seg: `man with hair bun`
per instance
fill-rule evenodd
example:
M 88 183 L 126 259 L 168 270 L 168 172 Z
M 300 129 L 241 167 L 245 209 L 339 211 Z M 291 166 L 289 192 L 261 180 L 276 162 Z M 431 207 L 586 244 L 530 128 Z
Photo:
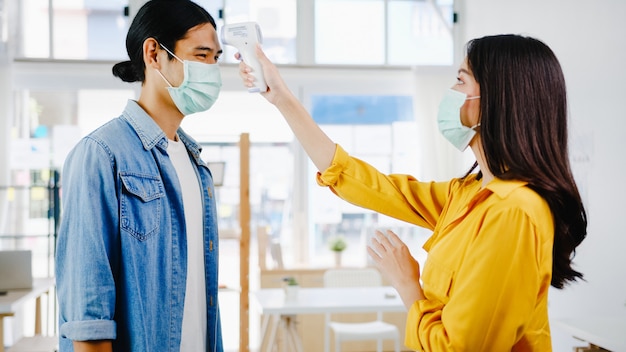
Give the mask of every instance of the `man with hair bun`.
M 63 172 L 63 214 L 58 240 L 56 273 L 59 307 L 60 351 L 122 351 L 126 352 L 199 351 L 223 352 L 218 297 L 218 238 L 215 193 L 211 172 L 200 158 L 200 145 L 179 127 L 186 115 L 208 110 L 216 100 L 221 88 L 221 77 L 217 61 L 222 52 L 216 31 L 216 22 L 205 9 L 188 0 L 151 0 L 141 7 L 129 28 L 126 44 L 129 60 L 114 65 L 113 74 L 126 82 L 142 82 L 139 100 L 129 100 L 122 114 L 84 137 L 68 155 Z

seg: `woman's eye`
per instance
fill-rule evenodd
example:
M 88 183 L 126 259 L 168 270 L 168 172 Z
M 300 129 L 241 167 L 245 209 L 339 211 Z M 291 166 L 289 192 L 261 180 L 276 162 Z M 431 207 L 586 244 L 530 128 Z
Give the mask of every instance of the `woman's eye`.
M 456 79 L 456 84 L 464 84 L 464 83 L 458 76 Z

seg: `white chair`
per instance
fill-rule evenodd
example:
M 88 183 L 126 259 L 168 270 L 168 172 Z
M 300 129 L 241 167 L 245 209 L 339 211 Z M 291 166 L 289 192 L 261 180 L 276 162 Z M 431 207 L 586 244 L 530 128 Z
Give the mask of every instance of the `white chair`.
M 397 327 L 393 324 L 387 323 L 382 320 L 382 312 L 377 312 L 377 320 L 368 322 L 358 323 L 349 323 L 332 321 L 330 313 L 326 313 L 325 339 L 325 351 L 330 352 L 330 344 L 329 331 L 333 331 L 335 340 L 335 352 L 340 352 L 342 341 L 352 341 L 377 340 L 377 351 L 382 352 L 383 344 L 383 340 L 388 339 L 393 339 L 395 344 L 395 351 L 400 352 L 400 335 Z M 378 270 L 371 268 L 365 268 L 363 269 L 330 269 L 325 272 L 323 279 L 325 287 L 359 287 L 382 286 L 382 278 Z

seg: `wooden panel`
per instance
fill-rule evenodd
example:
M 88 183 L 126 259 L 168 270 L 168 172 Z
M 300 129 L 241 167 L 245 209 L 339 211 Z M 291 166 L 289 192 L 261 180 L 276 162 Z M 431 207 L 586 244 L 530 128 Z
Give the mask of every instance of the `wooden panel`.
M 240 243 L 240 331 L 239 352 L 249 352 L 249 277 L 250 237 L 250 219 L 251 215 L 249 198 L 250 176 L 250 142 L 248 133 L 243 133 L 240 137 L 239 147 L 240 151 L 240 226 L 241 230 Z

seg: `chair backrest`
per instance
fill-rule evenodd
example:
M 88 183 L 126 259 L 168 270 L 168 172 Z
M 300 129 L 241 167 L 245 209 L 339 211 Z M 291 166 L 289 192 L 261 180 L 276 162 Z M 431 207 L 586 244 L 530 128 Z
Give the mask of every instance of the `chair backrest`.
M 272 258 L 274 262 L 275 268 L 280 269 L 284 269 L 282 250 L 280 242 L 273 240 L 270 244 L 270 253 Z
M 349 269 L 340 268 L 336 269 L 330 269 L 326 271 L 323 276 L 324 286 L 327 287 L 361 287 L 382 286 L 382 278 L 380 272 L 374 268 L 369 268 Z

